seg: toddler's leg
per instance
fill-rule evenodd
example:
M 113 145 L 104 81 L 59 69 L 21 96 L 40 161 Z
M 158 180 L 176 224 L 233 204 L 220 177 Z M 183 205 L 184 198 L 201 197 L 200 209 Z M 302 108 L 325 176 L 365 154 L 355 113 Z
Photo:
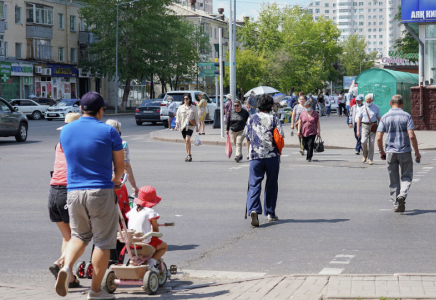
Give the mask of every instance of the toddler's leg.
M 157 261 L 158 260 L 164 255 L 168 248 L 168 247 L 167 243 L 164 242 L 156 247 L 157 250 L 152 257 L 154 259 Z

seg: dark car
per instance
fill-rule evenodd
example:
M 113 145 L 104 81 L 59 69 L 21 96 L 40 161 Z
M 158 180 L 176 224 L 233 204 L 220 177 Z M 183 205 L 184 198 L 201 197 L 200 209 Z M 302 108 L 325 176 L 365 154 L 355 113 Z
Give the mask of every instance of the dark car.
M 143 122 L 151 122 L 152 124 L 156 124 L 157 122 L 161 122 L 160 117 L 160 110 L 161 106 L 160 106 L 163 99 L 152 99 L 148 100 L 144 100 L 138 108 L 136 108 L 135 112 L 135 116 L 136 124 L 141 126 Z
M 50 98 L 32 98 L 30 99 L 36 102 L 41 105 L 47 105 L 51 106 L 56 105 L 58 101 L 55 100 Z
M 13 108 L 7 101 L 0 97 L 0 137 L 4 137 L 15 136 L 16 142 L 24 142 L 27 140 L 28 128 L 28 121 L 26 115 L 18 111 L 18 107 Z

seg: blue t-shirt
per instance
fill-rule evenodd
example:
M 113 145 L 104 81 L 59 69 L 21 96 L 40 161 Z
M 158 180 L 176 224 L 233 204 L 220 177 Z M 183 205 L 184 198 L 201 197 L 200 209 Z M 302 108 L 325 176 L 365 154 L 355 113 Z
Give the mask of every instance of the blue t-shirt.
M 411 144 L 408 132 L 408 130 L 413 130 L 414 126 L 411 115 L 400 108 L 393 108 L 381 118 L 377 131 L 380 132 L 386 132 L 387 134 L 385 145 L 385 152 L 398 153 L 404 153 L 411 152 L 412 150 Z
M 122 141 L 120 136 L 116 129 L 99 121 L 93 117 L 81 117 L 80 119 L 64 126 L 61 131 L 60 140 L 65 156 L 67 163 L 67 187 L 68 191 L 74 190 L 95 189 L 102 189 L 113 188 L 112 175 L 113 156 L 111 151 L 118 151 L 123 149 Z

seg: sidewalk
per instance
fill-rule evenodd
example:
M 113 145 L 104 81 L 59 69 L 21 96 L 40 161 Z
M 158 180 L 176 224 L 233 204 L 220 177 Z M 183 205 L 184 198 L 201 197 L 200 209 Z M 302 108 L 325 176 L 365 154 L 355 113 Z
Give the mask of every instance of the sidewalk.
M 354 149 L 355 145 L 355 141 L 353 129 L 348 128 L 345 117 L 339 117 L 335 115 L 328 117 L 323 117 L 320 119 L 321 125 L 321 135 L 326 149 Z M 206 124 L 206 135 L 201 135 L 200 138 L 203 144 L 214 145 L 221 145 L 225 146 L 226 139 L 221 137 L 221 133 L 219 128 L 213 129 L 212 124 Z M 436 150 L 436 131 L 416 131 L 420 151 L 421 150 Z M 150 133 L 150 138 L 157 140 L 184 143 L 181 133 L 176 131 L 162 129 Z M 285 135 L 285 147 L 295 148 L 299 147 L 299 141 L 295 130 L 294 132 L 294 136 L 291 136 L 291 125 L 288 123 L 283 124 Z M 195 132 L 191 141 L 194 142 L 195 138 Z
M 364 275 L 298 275 L 276 276 L 263 276 L 259 278 L 195 285 L 177 286 L 171 287 L 172 282 L 187 276 L 182 274 L 172 277 L 163 288 L 159 289 L 158 294 L 150 297 L 138 287 L 130 287 L 118 288 L 115 294 L 117 299 L 134 299 L 146 297 L 165 299 L 290 299 L 296 300 L 345 299 L 436 299 L 436 274 L 424 274 Z M 40 288 L 12 286 L 0 283 L 0 299 L 22 299 L 35 300 L 44 299 L 48 300 L 57 299 L 86 299 L 89 284 L 83 288 L 71 289 L 67 297 L 63 298 L 58 296 L 53 289 L 49 290 Z

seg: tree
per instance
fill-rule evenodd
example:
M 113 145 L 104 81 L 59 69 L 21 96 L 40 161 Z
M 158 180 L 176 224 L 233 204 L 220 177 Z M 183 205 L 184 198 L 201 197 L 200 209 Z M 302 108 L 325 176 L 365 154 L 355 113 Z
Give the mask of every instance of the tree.
M 367 43 L 364 38 L 359 38 L 358 33 L 351 35 L 344 41 L 342 45 L 343 49 L 343 54 L 339 56 L 341 64 L 345 70 L 345 74 L 349 76 L 354 76 L 360 74 L 360 72 L 373 67 L 377 56 L 377 52 L 366 53 Z
M 395 42 L 394 46 L 396 50 L 396 51 L 401 52 L 404 54 L 415 53 L 419 53 L 419 44 L 418 42 L 407 29 L 406 29 L 402 31 L 402 37 L 399 38 L 395 40 Z M 394 20 L 400 23 L 401 21 L 401 5 L 399 5 L 398 10 L 394 18 Z M 420 59 L 416 58 L 413 58 L 414 57 L 407 59 L 411 62 L 416 62 Z M 412 27 L 415 27 L 411 24 L 410 23 L 410 27 L 418 37 L 417 27 L 416 30 Z
M 265 63 L 265 59 L 261 56 L 255 54 L 252 50 L 248 49 L 240 50 L 242 49 L 237 49 L 236 54 L 236 59 L 237 63 L 236 70 L 237 83 L 237 87 L 240 91 L 241 95 L 243 95 L 250 89 L 258 86 L 261 81 L 262 77 L 264 73 Z M 228 82 L 228 73 L 226 70 L 226 78 Z

